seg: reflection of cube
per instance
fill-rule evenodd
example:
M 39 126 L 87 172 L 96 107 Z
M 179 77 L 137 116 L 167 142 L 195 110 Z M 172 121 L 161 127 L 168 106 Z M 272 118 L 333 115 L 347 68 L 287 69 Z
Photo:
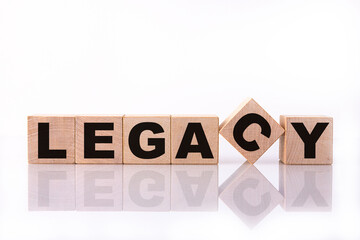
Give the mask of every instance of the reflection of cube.
M 139 166 L 131 165 L 123 165 L 123 211 L 170 211 L 170 165 L 137 165 Z
M 332 205 L 332 166 L 326 165 L 288 165 L 280 164 L 279 168 L 280 192 L 284 195 L 284 200 L 282 206 L 286 211 L 331 211 Z
M 178 211 L 216 211 L 218 204 L 218 165 L 171 165 L 171 210 Z
M 284 132 L 284 130 L 261 106 L 252 99 L 248 99 L 242 103 L 239 107 L 222 122 L 220 126 L 220 134 L 232 145 L 251 163 L 256 162 Z
M 123 157 L 124 155 L 123 164 L 170 164 L 170 115 L 125 115 L 123 119 Z
M 221 185 L 219 190 L 220 194 L 220 197 L 227 206 L 250 227 L 254 227 L 256 225 L 264 218 L 282 201 L 283 197 L 267 179 L 252 165 L 246 162 L 231 176 Z
M 78 165 L 76 167 L 76 209 L 84 211 L 117 211 L 122 210 L 122 165 Z
M 38 165 L 33 164 L 28 166 L 28 207 L 30 211 L 56 211 L 75 210 L 75 165 L 46 164 Z
M 285 164 L 332 164 L 333 158 L 333 121 L 332 117 L 318 116 L 292 116 L 280 115 L 280 123 L 286 132 L 280 139 L 280 147 L 279 152 L 280 160 Z
M 171 164 L 218 164 L 219 132 L 218 134 L 219 125 L 219 118 L 215 115 L 171 115 L 171 157 L 172 155 Z
M 75 163 L 75 117 L 71 116 L 45 116 L 40 115 L 36 116 L 28 116 L 28 159 L 29 163 Z
M 96 115 L 94 116 L 76 116 L 76 163 L 122 163 L 122 124 L 123 118 L 121 115 L 115 116 L 117 115 L 107 116 Z

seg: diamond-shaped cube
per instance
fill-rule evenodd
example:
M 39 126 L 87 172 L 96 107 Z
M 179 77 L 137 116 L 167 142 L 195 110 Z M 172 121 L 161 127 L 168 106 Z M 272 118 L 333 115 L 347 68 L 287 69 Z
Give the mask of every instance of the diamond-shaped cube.
M 239 107 L 220 124 L 220 134 L 232 145 L 251 163 L 255 163 L 280 136 L 284 133 L 284 129 L 256 102 L 251 97 L 242 103 Z

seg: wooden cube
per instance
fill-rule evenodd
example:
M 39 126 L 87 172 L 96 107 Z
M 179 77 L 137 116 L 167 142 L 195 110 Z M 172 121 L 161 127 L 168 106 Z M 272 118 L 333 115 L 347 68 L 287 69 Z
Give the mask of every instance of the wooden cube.
M 332 207 L 332 165 L 285 165 L 281 163 L 279 165 L 279 189 L 284 198 L 282 206 L 286 211 L 314 211 L 318 212 L 321 211 L 331 211 Z
M 171 211 L 217 211 L 218 207 L 218 165 L 171 165 Z
M 122 126 L 123 116 L 119 115 L 103 116 L 100 115 L 96 116 L 76 116 L 76 163 L 95 163 L 97 164 L 106 163 L 115 164 L 113 163 L 122 164 Z
M 123 121 L 123 164 L 170 164 L 170 115 L 125 115 Z
M 75 163 L 75 116 L 40 116 L 28 116 L 28 163 Z
M 67 164 L 32 164 L 28 166 L 28 207 L 29 211 L 71 211 L 75 210 L 75 165 Z
M 286 132 L 280 139 L 279 158 L 285 164 L 332 164 L 333 158 L 333 118 L 324 116 L 298 116 L 280 115 L 280 123 Z
M 219 118 L 215 115 L 171 115 L 171 164 L 218 164 L 219 140 Z
M 232 211 L 250 227 L 254 227 L 256 225 L 264 218 L 278 205 L 283 201 L 283 197 L 280 193 L 261 173 L 255 166 L 247 162 L 245 162 L 219 187 L 219 197 Z
M 256 102 L 250 98 L 245 101 L 230 115 L 220 124 L 220 134 L 244 156 L 252 164 L 257 161 L 270 146 L 284 133 L 284 129 Z
M 118 164 L 114 165 L 107 164 L 107 165 L 79 164 L 76 167 L 76 209 L 80 211 L 122 211 L 122 167 L 124 166 Z
M 143 165 L 139 166 L 131 165 L 123 165 L 123 211 L 150 211 L 155 212 L 170 211 L 170 165 Z

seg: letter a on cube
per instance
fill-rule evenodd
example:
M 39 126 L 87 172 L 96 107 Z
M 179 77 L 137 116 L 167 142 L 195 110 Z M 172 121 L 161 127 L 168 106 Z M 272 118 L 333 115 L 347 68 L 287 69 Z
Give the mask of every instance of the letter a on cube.
M 218 164 L 218 159 L 219 135 L 218 131 L 219 125 L 219 118 L 215 115 L 171 115 L 171 164 Z
M 284 129 L 256 102 L 250 98 L 245 101 L 230 115 L 220 124 L 220 134 L 244 156 L 251 164 L 255 163 L 272 144 L 284 133 Z

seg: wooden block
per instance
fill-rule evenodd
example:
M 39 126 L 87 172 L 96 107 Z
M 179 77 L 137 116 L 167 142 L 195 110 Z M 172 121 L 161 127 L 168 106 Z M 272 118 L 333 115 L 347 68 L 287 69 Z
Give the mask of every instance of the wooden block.
M 107 165 L 79 164 L 76 167 L 76 209 L 80 211 L 122 211 L 122 165 Z
M 218 165 L 171 165 L 171 210 L 176 211 L 217 211 L 218 207 Z
M 28 207 L 29 211 L 70 211 L 75 210 L 75 165 L 63 164 L 32 164 L 28 166 Z
M 95 163 L 97 164 L 106 163 L 115 164 L 113 163 L 122 164 L 122 127 L 123 115 L 99 116 L 76 116 L 76 163 Z
M 230 115 L 220 124 L 220 134 L 244 156 L 252 164 L 257 161 L 270 146 L 284 133 L 284 129 L 256 102 L 250 98 L 245 101 Z
M 333 118 L 324 116 L 298 116 L 280 115 L 280 123 L 286 132 L 280 139 L 279 158 L 285 164 L 332 164 L 333 158 Z
M 171 164 L 218 164 L 219 140 L 219 118 L 215 115 L 171 115 Z
M 28 116 L 28 163 L 75 163 L 75 116 L 40 116 Z
M 283 197 L 277 190 L 260 172 L 255 166 L 247 162 L 246 162 L 240 166 L 219 188 L 219 197 L 232 211 L 250 227 L 254 227 L 274 209 L 278 205 L 283 201 Z
M 133 165 L 124 165 L 123 168 L 123 208 L 124 211 L 156 211 L 154 212 L 170 211 L 170 165 L 141 165 L 137 166 Z
M 123 164 L 170 164 L 170 115 L 125 115 L 123 122 Z
M 281 163 L 279 165 L 279 189 L 284 198 L 282 206 L 286 211 L 331 211 L 332 207 L 332 165 L 285 165 Z

